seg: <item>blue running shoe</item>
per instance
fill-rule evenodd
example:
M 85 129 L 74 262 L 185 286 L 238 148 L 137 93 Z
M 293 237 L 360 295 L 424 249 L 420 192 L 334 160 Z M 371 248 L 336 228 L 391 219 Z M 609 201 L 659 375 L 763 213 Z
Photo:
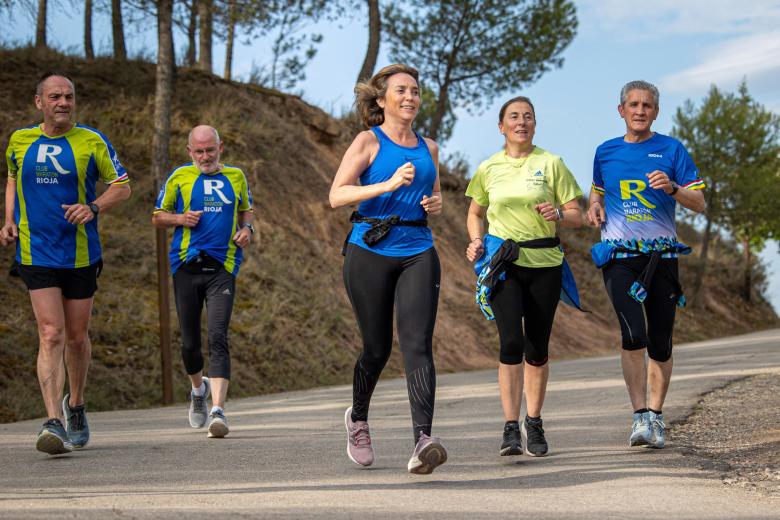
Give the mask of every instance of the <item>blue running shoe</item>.
M 229 429 L 226 418 L 223 412 L 219 410 L 215 410 L 210 415 L 207 438 L 223 438 L 229 433 Z
M 69 394 L 66 394 L 62 402 L 62 408 L 65 420 L 65 426 L 68 437 L 72 444 L 74 449 L 79 449 L 83 447 L 88 443 L 90 436 L 90 432 L 85 412 L 85 406 L 83 405 L 71 408 L 69 405 Z
M 68 435 L 59 419 L 54 418 L 46 421 L 43 425 L 37 438 L 36 445 L 36 450 L 52 455 L 57 455 L 72 452 L 73 446 L 68 437 Z
M 657 414 L 651 411 L 649 413 L 649 423 L 651 431 L 651 436 L 648 445 L 649 447 L 659 449 L 664 448 L 665 444 L 665 425 L 662 414 Z
M 196 396 L 191 390 L 190 395 L 189 420 L 191 427 L 196 428 L 202 428 L 206 423 L 209 417 L 207 400 L 210 394 L 210 384 L 207 377 L 202 378 L 205 390 L 202 396 Z
M 651 435 L 649 416 L 649 412 L 642 413 L 633 413 L 633 422 L 632 429 L 629 441 L 630 446 L 645 446 L 649 444 Z

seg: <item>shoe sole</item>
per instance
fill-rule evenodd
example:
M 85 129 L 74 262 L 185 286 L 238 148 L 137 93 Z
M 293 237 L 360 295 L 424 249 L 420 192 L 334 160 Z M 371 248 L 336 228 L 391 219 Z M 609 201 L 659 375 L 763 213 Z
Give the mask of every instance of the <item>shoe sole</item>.
M 646 446 L 649 447 L 651 446 L 650 440 L 644 437 L 640 436 L 636 438 L 630 437 L 629 442 L 629 446 L 632 447 Z
M 207 437 L 210 438 L 224 438 L 229 432 L 228 426 L 224 423 L 220 421 L 214 421 L 209 425 Z
M 69 394 L 66 394 L 63 399 L 62 403 L 62 407 L 63 415 L 65 419 L 65 425 L 66 433 L 69 427 L 68 423 L 69 411 L 66 407 L 67 401 L 69 398 Z M 70 440 L 74 451 L 75 450 L 82 449 L 90 441 L 88 436 L 87 439 L 84 443 L 78 444 Z
M 362 467 L 367 467 L 373 464 L 373 459 L 370 463 L 366 464 L 361 463 L 354 459 L 350 452 L 350 446 L 349 427 L 348 420 L 352 410 L 351 406 L 346 410 L 344 418 L 345 428 L 347 432 L 347 444 L 346 451 L 349 459 L 354 463 Z
M 416 474 L 431 474 L 435 468 L 441 465 L 447 461 L 447 453 L 442 445 L 434 442 L 423 448 L 418 456 L 409 461 L 408 468 L 409 473 Z
M 549 450 L 545 452 L 541 453 L 537 453 L 531 452 L 528 448 L 527 436 L 527 432 L 524 421 L 521 426 L 521 436 L 523 444 L 526 448 L 525 447 L 524 453 L 529 456 L 536 457 L 543 457 L 548 456 Z
M 68 442 L 64 442 L 60 437 L 48 431 L 44 430 L 38 437 L 36 443 L 36 450 L 52 455 L 56 455 L 70 453 L 73 449 L 72 445 Z
M 501 448 L 500 452 L 500 456 L 509 456 L 522 455 L 523 451 L 522 446 L 516 445 L 512 445 L 512 446 Z

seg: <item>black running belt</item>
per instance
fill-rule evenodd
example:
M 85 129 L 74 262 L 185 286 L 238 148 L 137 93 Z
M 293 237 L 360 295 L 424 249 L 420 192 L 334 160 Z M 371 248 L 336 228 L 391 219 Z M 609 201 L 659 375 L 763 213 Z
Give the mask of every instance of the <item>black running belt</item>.
M 492 257 L 489 264 L 490 268 L 489 274 L 483 279 L 482 284 L 490 289 L 491 294 L 500 277 L 505 271 L 507 267 L 519 258 L 520 249 L 526 248 L 531 249 L 553 248 L 560 245 L 560 240 L 558 236 L 550 238 L 542 238 L 519 242 L 507 238 Z
M 366 217 L 356 211 L 351 214 L 350 219 L 350 223 L 367 223 L 372 226 L 363 234 L 362 238 L 365 244 L 372 247 L 384 239 L 389 234 L 390 230 L 393 226 L 424 227 L 428 227 L 428 223 L 427 219 L 415 220 L 402 220 L 398 215 L 394 215 L 384 218 L 378 218 Z
M 615 253 L 626 253 L 637 254 L 643 256 L 649 256 L 648 263 L 638 277 L 636 281 L 640 283 L 645 289 L 649 288 L 663 254 L 678 252 L 676 248 L 668 248 L 661 250 L 645 252 L 633 249 L 619 247 L 615 249 Z M 666 275 L 668 280 L 672 282 L 679 296 L 683 294 L 679 277 L 674 275 L 670 268 L 664 264 L 660 264 L 665 266 Z

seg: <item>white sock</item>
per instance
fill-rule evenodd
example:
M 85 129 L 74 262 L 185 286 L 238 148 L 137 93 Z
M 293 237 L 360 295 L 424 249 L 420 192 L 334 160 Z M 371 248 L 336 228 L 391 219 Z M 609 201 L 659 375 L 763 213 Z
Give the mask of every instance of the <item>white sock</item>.
M 224 410 L 222 407 L 216 406 L 212 406 L 211 411 L 210 413 L 212 414 L 216 412 L 219 412 L 223 414 L 224 416 Z
M 202 382 L 199 388 L 192 387 L 192 391 L 193 395 L 200 397 L 204 396 L 205 395 L 206 387 L 204 382 Z

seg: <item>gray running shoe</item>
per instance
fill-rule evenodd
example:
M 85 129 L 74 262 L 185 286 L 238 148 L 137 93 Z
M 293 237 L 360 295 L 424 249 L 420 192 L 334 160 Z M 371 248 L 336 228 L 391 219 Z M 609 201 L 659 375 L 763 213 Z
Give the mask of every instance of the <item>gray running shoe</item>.
M 43 425 L 37 438 L 36 445 L 36 450 L 52 455 L 57 455 L 72 452 L 73 446 L 68 437 L 68 435 L 59 419 L 55 418 L 46 421 Z
M 210 384 L 207 377 L 203 377 L 202 379 L 205 386 L 205 391 L 203 396 L 196 396 L 191 390 L 190 395 L 189 420 L 191 427 L 196 428 L 202 428 L 206 423 L 209 416 L 207 400 L 210 394 Z
M 215 411 L 210 414 L 210 418 L 207 437 L 210 438 L 223 438 L 229 433 L 229 429 L 225 415 L 222 411 Z
M 85 406 L 83 405 L 71 408 L 69 405 L 69 394 L 65 394 L 62 403 L 62 408 L 65 420 L 65 426 L 68 437 L 72 444 L 74 449 L 78 449 L 82 448 L 89 442 L 90 432 L 85 412 Z
M 370 466 L 374 460 L 374 453 L 371 442 L 369 430 L 369 426 L 367 421 L 352 421 L 351 415 L 352 407 L 350 407 L 346 410 L 345 417 L 345 426 L 348 434 L 347 447 L 347 456 L 355 463 L 362 466 Z
M 665 447 L 665 425 L 662 414 L 657 414 L 651 411 L 650 410 L 648 419 L 651 435 L 647 447 L 660 449 Z
M 527 416 L 522 424 L 521 429 L 522 440 L 526 447 L 525 454 L 536 457 L 546 456 L 548 452 L 548 444 L 544 435 L 543 423 L 542 418 L 534 419 Z
M 522 455 L 523 453 L 520 429 L 518 424 L 516 423 L 507 423 L 504 428 L 503 435 L 503 441 L 500 450 L 500 455 L 503 456 Z
M 417 474 L 429 474 L 433 472 L 435 468 L 447 461 L 447 454 L 446 450 L 438 437 L 431 437 L 421 432 L 419 438 L 412 456 L 408 463 L 407 469 L 410 473 Z
M 651 433 L 649 419 L 649 412 L 642 413 L 633 413 L 633 420 L 632 429 L 629 441 L 630 446 L 645 446 L 649 444 L 651 436 Z

